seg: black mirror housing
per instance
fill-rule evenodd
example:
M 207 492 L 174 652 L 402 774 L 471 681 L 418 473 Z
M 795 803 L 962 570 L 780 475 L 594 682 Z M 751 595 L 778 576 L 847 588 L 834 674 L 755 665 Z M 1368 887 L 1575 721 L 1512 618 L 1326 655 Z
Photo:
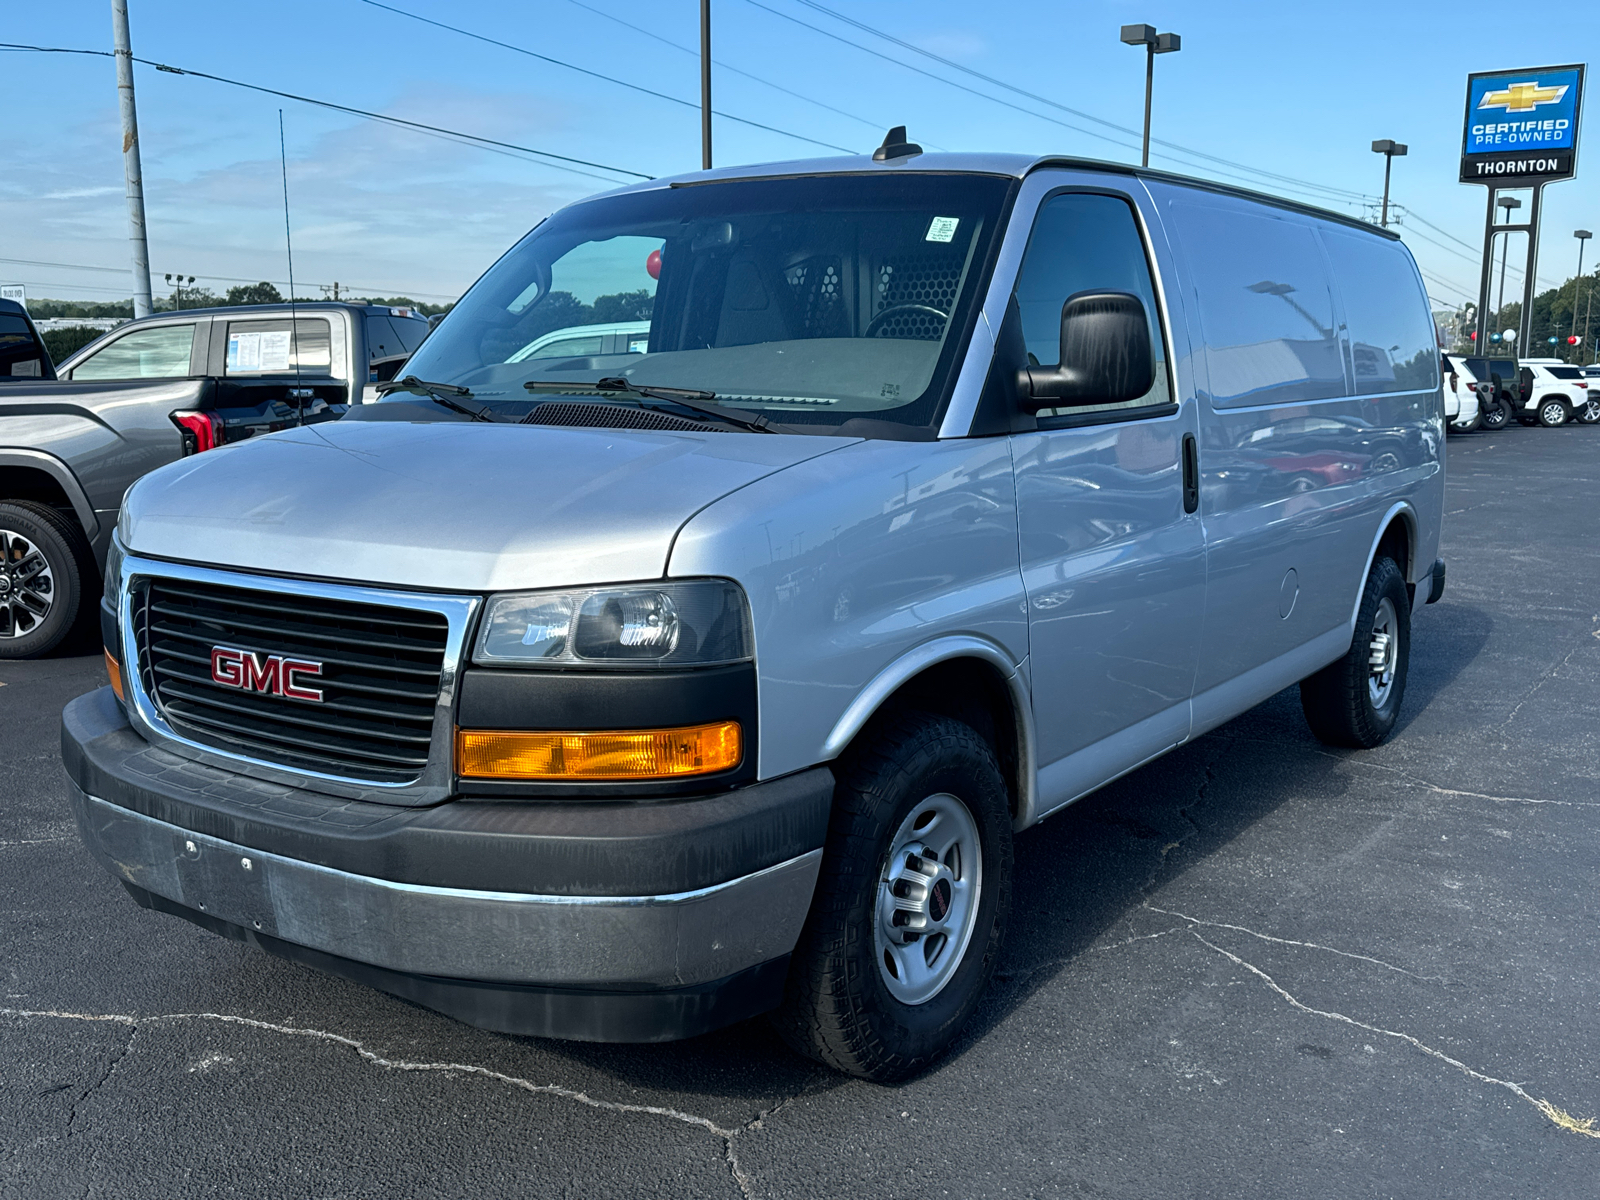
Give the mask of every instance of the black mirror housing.
M 1059 364 L 1054 367 L 1025 367 L 1018 372 L 1019 401 L 1026 410 L 1124 402 L 1144 396 L 1154 384 L 1155 367 L 1147 314 L 1141 299 L 1132 293 L 1109 291 L 1083 291 L 1070 296 L 1062 307 Z

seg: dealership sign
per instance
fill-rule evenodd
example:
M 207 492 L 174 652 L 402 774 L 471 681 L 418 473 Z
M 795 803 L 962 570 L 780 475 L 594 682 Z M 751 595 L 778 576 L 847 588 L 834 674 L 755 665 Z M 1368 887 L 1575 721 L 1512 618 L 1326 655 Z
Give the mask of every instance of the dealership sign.
M 1584 65 L 1565 66 L 1469 74 L 1460 182 L 1508 186 L 1526 185 L 1570 178 L 1575 174 L 1584 71 Z

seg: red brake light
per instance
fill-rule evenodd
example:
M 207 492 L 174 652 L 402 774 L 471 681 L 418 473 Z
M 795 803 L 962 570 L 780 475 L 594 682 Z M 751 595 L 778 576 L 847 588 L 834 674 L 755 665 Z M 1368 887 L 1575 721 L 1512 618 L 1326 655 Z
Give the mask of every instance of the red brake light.
M 171 414 L 171 418 L 184 433 L 184 454 L 188 455 L 214 449 L 222 443 L 222 422 L 215 414 L 203 412 L 179 412 Z

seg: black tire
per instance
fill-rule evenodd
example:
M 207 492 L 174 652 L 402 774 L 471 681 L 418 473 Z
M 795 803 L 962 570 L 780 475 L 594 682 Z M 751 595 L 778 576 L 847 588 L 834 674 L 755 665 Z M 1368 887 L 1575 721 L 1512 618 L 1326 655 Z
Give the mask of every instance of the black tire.
M 1401 570 L 1390 557 L 1375 558 L 1360 603 L 1352 646 L 1343 657 L 1300 683 L 1302 708 L 1312 732 L 1320 741 L 1333 746 L 1370 749 L 1384 742 L 1395 726 L 1405 690 L 1409 650 L 1409 594 Z M 1379 678 L 1373 659 L 1377 652 L 1375 633 L 1386 601 L 1389 609 L 1385 615 L 1392 643 L 1388 684 L 1381 687 L 1372 681 Z
M 1575 415 L 1580 423 L 1593 425 L 1600 424 L 1600 400 L 1590 399 L 1585 405 L 1578 409 Z
M 1007 790 L 990 745 L 971 727 L 950 717 L 904 711 L 878 721 L 835 768 L 838 781 L 823 864 L 808 918 L 794 954 L 783 1004 L 772 1020 L 792 1048 L 844 1073 L 883 1083 L 901 1081 L 923 1070 L 948 1048 L 974 1009 L 998 959 L 1009 909 L 1012 868 L 1012 832 Z M 901 862 L 895 842 L 927 816 L 924 806 L 947 803 L 953 797 L 970 818 L 979 845 L 975 912 L 960 949 L 950 934 L 930 933 L 900 951 L 930 954 L 944 936 L 945 982 L 925 1001 L 907 1004 L 891 992 L 881 960 L 894 958 L 879 946 L 883 893 Z M 956 870 L 972 883 L 971 861 L 955 856 Z M 937 883 L 929 890 L 926 911 L 934 911 Z M 943 902 L 946 915 L 954 911 L 947 885 Z
M 1510 404 L 1503 399 L 1499 399 L 1482 411 L 1481 424 L 1483 428 L 1493 431 L 1504 428 L 1510 422 L 1512 411 Z
M 34 658 L 51 652 L 74 627 L 86 588 L 92 587 L 95 577 L 88 543 L 79 527 L 52 507 L 29 501 L 0 501 L 0 621 L 0 659 Z
M 1563 401 L 1551 399 L 1541 401 L 1538 410 L 1538 423 L 1548 428 L 1556 428 L 1566 424 L 1571 418 L 1571 408 Z

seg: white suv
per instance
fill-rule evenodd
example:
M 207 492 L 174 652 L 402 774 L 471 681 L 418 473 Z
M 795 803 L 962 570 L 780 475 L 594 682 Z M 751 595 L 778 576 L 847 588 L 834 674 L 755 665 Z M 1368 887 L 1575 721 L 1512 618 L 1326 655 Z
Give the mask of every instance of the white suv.
M 1575 419 L 1591 424 L 1600 422 L 1600 390 L 1590 390 L 1596 382 L 1586 377 L 1583 368 L 1550 359 L 1523 359 L 1520 364 L 1531 371 L 1532 388 L 1519 416 L 1527 425 L 1536 422 L 1547 427 L 1556 427 Z

